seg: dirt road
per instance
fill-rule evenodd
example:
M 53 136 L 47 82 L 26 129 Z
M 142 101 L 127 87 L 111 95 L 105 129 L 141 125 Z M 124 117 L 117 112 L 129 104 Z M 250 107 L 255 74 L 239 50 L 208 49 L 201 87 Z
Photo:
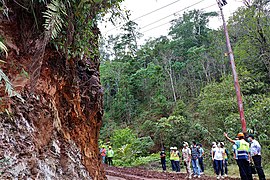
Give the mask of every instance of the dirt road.
M 178 180 L 185 179 L 186 175 L 186 173 L 182 173 L 161 172 L 148 170 L 140 168 L 128 168 L 110 167 L 105 167 L 106 172 L 108 180 L 125 180 L 123 179 L 130 180 L 163 180 L 165 179 L 170 180 L 175 179 L 173 180 Z M 214 177 L 204 176 L 204 175 L 200 177 L 202 178 L 193 178 L 191 179 L 209 180 L 213 180 L 217 179 Z M 228 177 L 223 180 L 237 180 L 237 178 L 232 178 Z

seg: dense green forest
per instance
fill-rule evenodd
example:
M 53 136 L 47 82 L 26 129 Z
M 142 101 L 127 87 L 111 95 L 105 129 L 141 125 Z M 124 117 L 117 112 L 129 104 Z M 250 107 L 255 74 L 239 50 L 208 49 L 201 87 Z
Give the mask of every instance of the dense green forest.
M 206 147 L 210 147 L 211 141 L 224 141 L 223 132 L 228 132 L 231 137 L 235 137 L 237 133 L 241 131 L 241 127 L 231 69 L 228 57 L 223 28 L 216 30 L 210 28 L 208 24 L 211 17 L 219 16 L 218 12 L 207 12 L 199 10 L 191 10 L 173 20 L 168 35 L 154 39 L 150 39 L 142 46 L 137 45 L 138 39 L 142 36 L 136 23 L 131 21 L 127 22 L 122 28 L 124 33 L 112 36 L 107 39 L 101 39 L 100 51 L 102 58 L 100 69 L 101 73 L 101 80 L 104 90 L 104 98 L 105 112 L 100 137 L 102 143 L 111 143 L 121 156 L 129 153 L 129 160 L 136 156 L 158 151 L 163 147 L 176 146 L 180 147 L 183 141 L 191 142 L 193 140 L 200 142 Z M 270 19 L 269 8 L 270 2 L 266 0 L 260 0 L 239 8 L 228 21 L 228 27 L 235 58 L 243 100 L 248 132 L 255 134 L 264 149 L 263 158 L 270 160 L 270 154 L 267 150 L 270 146 L 269 140 L 270 134 L 270 48 Z

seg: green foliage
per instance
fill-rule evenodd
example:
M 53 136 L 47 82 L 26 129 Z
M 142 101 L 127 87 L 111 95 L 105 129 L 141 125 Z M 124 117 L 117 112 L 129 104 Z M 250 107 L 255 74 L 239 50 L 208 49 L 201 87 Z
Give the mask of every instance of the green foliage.
M 110 140 L 115 150 L 115 164 L 122 166 L 128 166 L 134 164 L 135 160 L 138 158 L 147 156 L 149 150 L 154 144 L 151 138 L 149 137 L 145 137 L 137 138 L 137 136 L 132 130 L 128 128 L 123 128 L 125 129 L 119 129 L 114 131 L 112 136 Z M 137 162 L 138 164 L 143 162 Z
M 44 27 L 47 33 L 50 34 L 52 39 L 54 39 L 56 38 L 58 33 L 62 30 L 62 28 L 64 21 L 62 15 L 67 16 L 65 7 L 64 5 L 61 1 L 57 0 L 53 0 L 50 4 L 47 5 L 47 9 L 45 13 L 44 11 L 44 16 L 43 16 L 45 19 Z
M 7 93 L 9 97 L 14 97 L 12 96 L 18 97 L 23 103 L 24 101 L 24 100 L 21 96 L 21 95 L 16 92 L 13 88 L 11 82 L 10 83 L 9 79 L 2 70 L 1 68 L 0 71 L 0 83 L 2 83 L 2 79 L 5 83 L 5 88 L 6 86 L 5 90 Z
M 112 144 L 117 148 L 121 148 L 122 146 L 127 144 L 131 144 L 135 141 L 136 137 L 136 136 L 131 129 L 127 128 L 123 129 L 115 130 L 111 139 Z
M 6 56 L 8 55 L 8 51 L 7 53 L 8 50 L 4 43 L 0 41 L 0 53 L 1 51 L 5 52 Z
M 124 27 L 128 29 L 125 33 L 109 39 L 109 52 L 102 57 L 101 74 L 102 83 L 105 88 L 105 110 L 106 114 L 102 131 L 102 137 L 108 138 L 113 130 L 108 124 L 112 124 L 115 128 L 128 125 L 134 130 L 123 134 L 130 134 L 136 132 L 136 136 L 132 136 L 126 137 L 122 134 L 127 140 L 131 137 L 140 149 L 135 150 L 131 143 L 127 143 L 121 147 L 122 159 L 118 159 L 118 164 L 129 165 L 136 161 L 135 154 L 146 149 L 140 146 L 138 139 L 149 137 L 149 141 L 144 142 L 149 145 L 151 138 L 155 144 L 153 151 L 158 151 L 162 147 L 176 146 L 180 147 L 183 141 L 191 142 L 193 140 L 200 142 L 207 147 L 213 141 L 224 141 L 223 131 L 228 132 L 232 137 L 241 131 L 241 125 L 233 79 L 229 62 L 223 29 L 213 30 L 208 27 L 209 18 L 217 16 L 215 12 L 207 13 L 196 10 L 193 11 L 185 12 L 183 16 L 177 18 L 173 21 L 168 35 L 148 40 L 142 47 L 136 47 L 134 37 L 131 33 L 133 28 L 138 35 L 136 25 L 131 23 Z M 253 1 L 256 5 L 240 8 L 231 18 L 229 22 L 229 30 L 234 51 L 236 66 L 243 100 L 248 132 L 255 134 L 262 143 L 264 147 L 268 147 L 270 126 L 269 97 L 270 58 L 269 40 L 270 34 L 268 8 L 269 2 Z M 109 130 L 106 136 L 104 135 L 105 129 Z M 269 159 L 269 153 L 264 156 Z M 103 53 L 107 49 L 103 47 Z M 130 159 L 124 158 L 128 156 Z

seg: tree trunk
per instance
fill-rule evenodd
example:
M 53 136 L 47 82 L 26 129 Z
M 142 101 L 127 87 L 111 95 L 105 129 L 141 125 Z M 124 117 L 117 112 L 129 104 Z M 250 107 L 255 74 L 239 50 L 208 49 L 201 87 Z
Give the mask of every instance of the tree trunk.
M 0 68 L 9 76 L 16 90 L 21 94 L 25 101 L 24 103 L 15 98 L 8 98 L 4 91 L 4 87 L 0 85 L 0 97 L 2 97 L 0 108 L 1 112 L 6 112 L 0 114 L 1 127 L 0 128 L 1 143 L 0 154 L 1 158 L 4 158 L 5 163 L 1 164 L 1 172 L 0 179 L 24 179 L 28 177 L 35 179 L 105 179 L 105 174 L 99 159 L 98 138 L 103 112 L 103 91 L 100 83 L 99 74 L 99 65 L 98 56 L 90 57 L 93 59 L 80 60 L 70 59 L 66 62 L 66 57 L 59 55 L 55 48 L 51 46 L 46 47 L 39 78 L 34 89 L 30 89 L 30 81 L 27 75 L 23 75 L 23 70 L 31 72 L 37 69 L 31 69 L 34 56 L 39 50 L 41 39 L 33 30 L 34 24 L 33 16 L 25 17 L 23 22 L 19 11 L 13 9 L 8 20 L 1 15 L 0 20 L 0 37 L 5 38 L 5 43 L 9 49 L 9 55 L 5 64 L 0 64 Z M 90 46 L 98 47 L 98 29 L 94 27 L 93 32 L 94 36 L 91 40 Z

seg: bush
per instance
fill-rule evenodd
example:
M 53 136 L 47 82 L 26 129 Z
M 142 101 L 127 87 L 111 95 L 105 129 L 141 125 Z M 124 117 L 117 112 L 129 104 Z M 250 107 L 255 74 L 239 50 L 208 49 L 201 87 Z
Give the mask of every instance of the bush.
M 115 149 L 115 157 L 114 164 L 118 166 L 131 166 L 136 162 L 138 164 L 142 163 L 141 161 L 137 162 L 136 160 L 148 155 L 149 150 L 154 144 L 154 143 L 150 136 L 137 138 L 137 136 L 131 129 L 127 128 L 123 129 L 117 130 L 115 130 L 111 139 L 112 144 Z

